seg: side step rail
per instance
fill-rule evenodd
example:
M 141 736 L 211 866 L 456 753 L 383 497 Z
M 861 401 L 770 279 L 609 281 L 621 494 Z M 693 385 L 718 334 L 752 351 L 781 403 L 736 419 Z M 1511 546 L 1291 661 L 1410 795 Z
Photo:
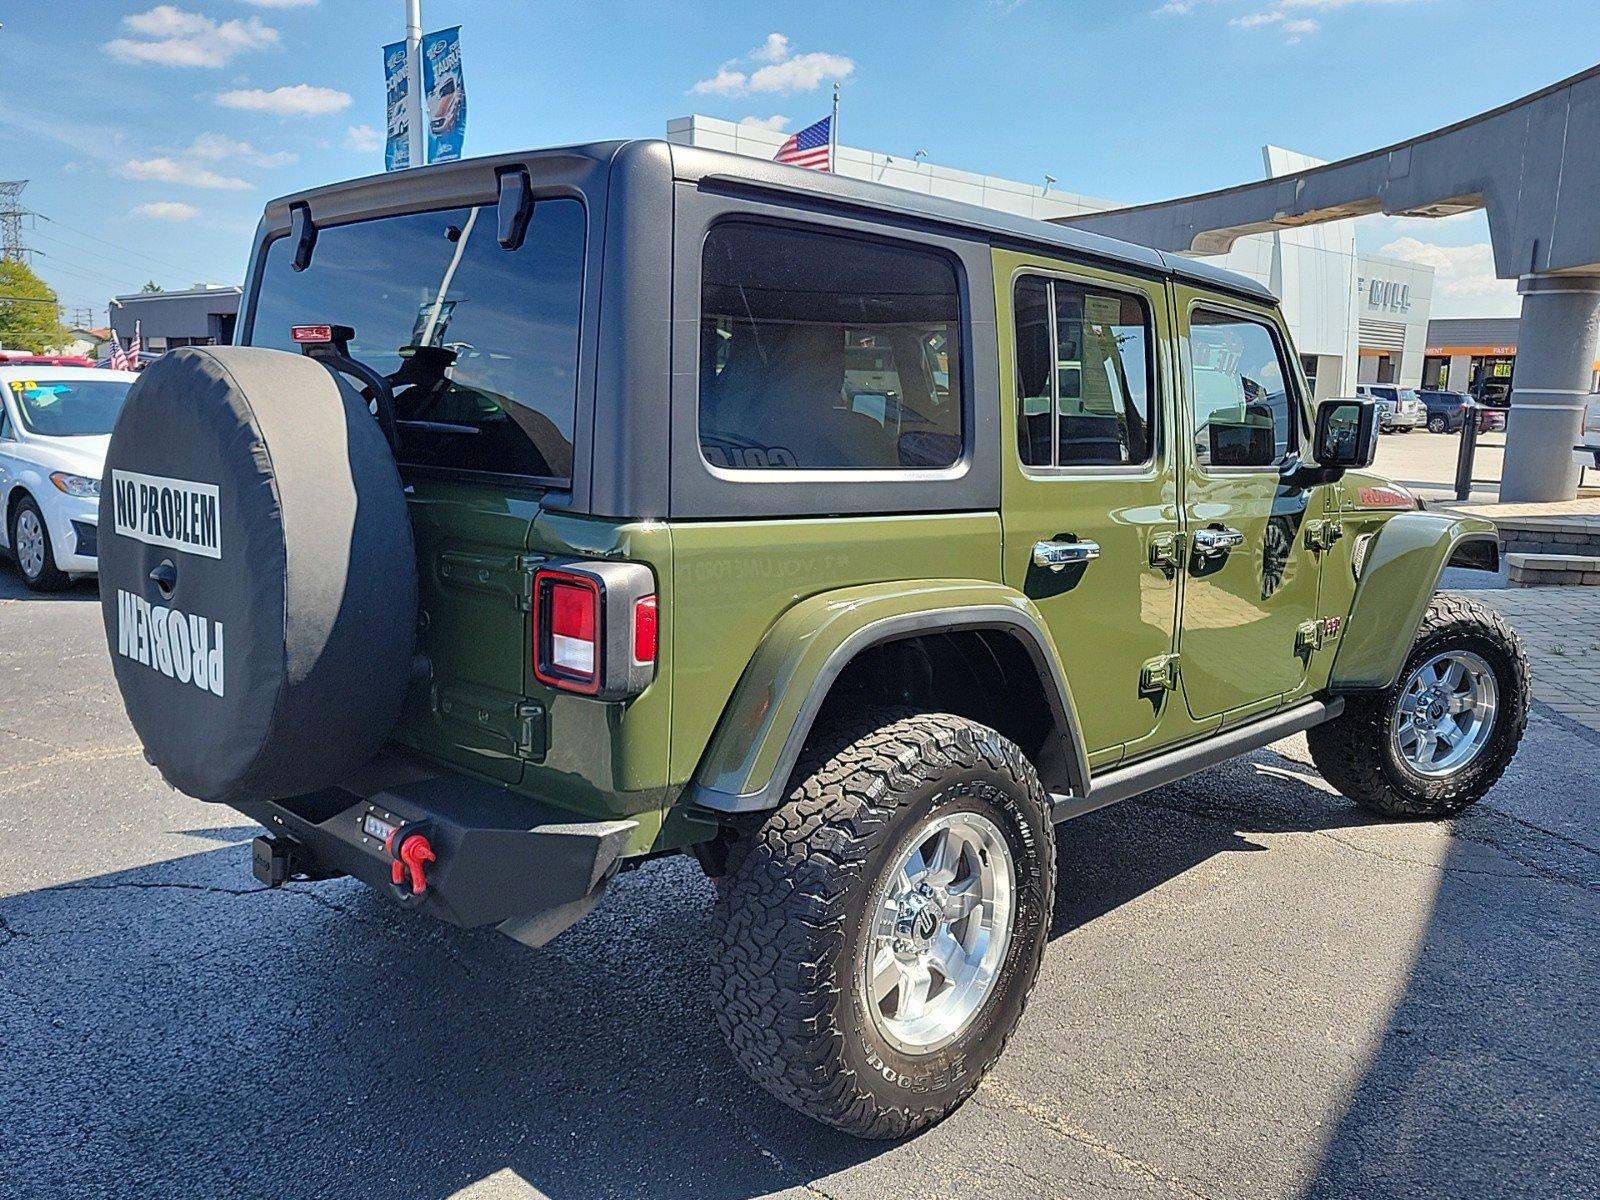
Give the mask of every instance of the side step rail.
M 1112 769 L 1092 779 L 1087 796 L 1053 795 L 1052 819 L 1059 823 L 1171 783 L 1340 716 L 1345 703 L 1342 696 L 1303 702 L 1251 723 L 1166 751 L 1132 764 Z

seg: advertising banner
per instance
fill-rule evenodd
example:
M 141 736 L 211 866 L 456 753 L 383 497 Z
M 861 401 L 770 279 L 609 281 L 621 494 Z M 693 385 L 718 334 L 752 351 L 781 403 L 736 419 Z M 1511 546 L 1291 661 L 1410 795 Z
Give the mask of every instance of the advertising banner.
M 466 102 L 462 76 L 458 26 L 423 35 L 422 46 L 425 119 L 428 123 L 429 163 L 455 160 L 461 158 L 466 118 Z
M 406 44 L 402 41 L 383 47 L 387 103 L 387 128 L 385 146 L 385 171 L 404 170 L 411 166 L 410 155 L 408 106 L 409 84 Z

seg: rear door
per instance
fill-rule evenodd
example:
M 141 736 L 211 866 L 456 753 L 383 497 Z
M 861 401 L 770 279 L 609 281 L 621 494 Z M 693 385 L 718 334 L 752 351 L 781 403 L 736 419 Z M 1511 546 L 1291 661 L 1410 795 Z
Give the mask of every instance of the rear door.
M 1293 489 L 1281 483 L 1280 466 L 1309 437 L 1301 381 L 1283 329 L 1272 309 L 1218 298 L 1178 285 L 1187 425 L 1183 501 L 1188 547 L 1180 645 L 1182 691 L 1192 716 L 1238 718 L 1273 706 L 1303 683 L 1308 665 L 1299 628 L 1317 614 L 1320 568 L 1316 555 L 1307 547 L 1306 521 L 1320 513 L 1321 489 Z
M 420 589 L 419 653 L 427 660 L 428 683 L 412 688 L 396 739 L 506 783 L 519 782 L 525 762 L 542 752 L 542 706 L 530 692 L 529 538 L 546 497 L 571 486 L 586 220 L 581 200 L 563 195 L 538 200 L 522 243 L 512 250 L 499 245 L 494 205 L 406 213 L 320 227 L 309 267 L 293 270 L 291 237 L 267 245 L 248 336 L 250 343 L 293 350 L 295 325 L 332 324 L 350 327 L 349 356 L 386 377 L 393 388 L 400 440 L 397 456 L 413 522 Z
M 1164 691 L 1141 678 L 1147 669 L 1158 669 L 1172 652 L 1176 626 L 1178 584 L 1175 569 L 1154 559 L 1175 553 L 1178 519 L 1174 440 L 1170 435 L 1169 383 L 1168 298 L 1164 284 L 1027 255 L 995 253 L 1002 392 L 1004 579 L 1035 602 L 1049 626 L 1071 686 L 1092 768 L 1105 767 L 1153 743 L 1167 708 Z

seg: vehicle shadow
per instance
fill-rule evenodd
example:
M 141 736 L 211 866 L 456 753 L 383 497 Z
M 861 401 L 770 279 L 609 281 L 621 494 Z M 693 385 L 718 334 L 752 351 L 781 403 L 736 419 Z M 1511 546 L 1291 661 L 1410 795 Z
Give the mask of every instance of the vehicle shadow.
M 49 601 L 54 600 L 75 601 L 98 600 L 99 596 L 97 579 L 93 576 L 72 581 L 62 590 L 54 592 L 36 592 L 28 588 L 24 582 L 15 561 L 7 551 L 0 551 L 0 601 L 11 600 Z

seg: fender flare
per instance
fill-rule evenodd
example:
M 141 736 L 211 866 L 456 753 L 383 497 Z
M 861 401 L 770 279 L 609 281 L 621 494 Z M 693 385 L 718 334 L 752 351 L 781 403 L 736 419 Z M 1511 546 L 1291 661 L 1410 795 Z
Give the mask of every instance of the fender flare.
M 1047 790 L 1083 793 L 1088 783 L 1087 759 L 1071 694 L 1048 630 L 1034 604 L 1016 590 L 985 581 L 923 581 L 849 587 L 805 599 L 787 610 L 765 634 L 722 713 L 685 796 L 693 804 L 724 813 L 755 812 L 777 807 L 819 712 L 835 681 L 854 658 L 872 646 L 913 637 L 963 630 L 993 630 L 1014 638 L 1027 652 L 1051 707 L 1059 762 L 1039 765 Z
M 1422 511 L 1397 514 L 1386 522 L 1374 536 L 1366 554 L 1350 612 L 1331 669 L 1329 687 L 1332 692 L 1383 690 L 1395 683 L 1445 566 L 1459 559 L 1462 565 L 1498 569 L 1498 538 L 1495 526 L 1483 518 Z

